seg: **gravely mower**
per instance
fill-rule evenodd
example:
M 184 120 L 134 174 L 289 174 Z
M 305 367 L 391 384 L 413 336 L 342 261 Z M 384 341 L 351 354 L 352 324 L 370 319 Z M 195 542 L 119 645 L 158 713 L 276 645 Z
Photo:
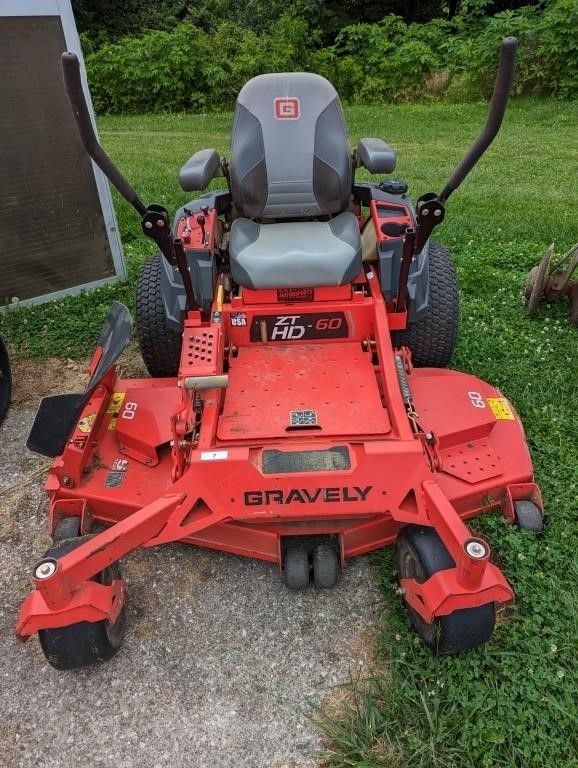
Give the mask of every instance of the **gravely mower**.
M 333 587 L 346 560 L 396 542 L 400 585 L 413 625 L 433 652 L 450 654 L 474 648 L 491 638 L 497 605 L 513 600 L 513 590 L 492 560 L 489 544 L 471 533 L 463 520 L 495 509 L 524 528 L 541 529 L 542 505 L 520 419 L 507 399 L 492 386 L 471 375 L 444 369 L 452 354 L 458 325 L 458 292 L 449 251 L 429 240 L 433 228 L 444 219 L 444 204 L 490 144 L 501 125 L 514 72 L 516 40 L 502 42 L 499 69 L 486 126 L 441 193 L 423 195 L 413 207 L 403 182 L 355 183 L 357 166 L 376 174 L 390 174 L 396 165 L 393 150 L 379 139 L 362 139 L 351 155 L 338 94 L 323 77 L 307 73 L 267 74 L 248 81 L 236 103 L 228 163 L 213 150 L 198 151 L 181 169 L 180 182 L 185 191 L 203 190 L 214 177 L 224 175 L 229 189 L 207 193 L 178 210 L 172 228 L 167 211 L 158 205 L 145 206 L 97 143 L 84 100 L 76 56 L 62 54 L 66 87 L 86 150 L 141 217 L 143 232 L 155 240 L 161 252 L 147 260 L 139 276 L 136 331 L 151 379 L 118 380 L 115 365 L 132 332 L 127 308 L 114 304 L 89 367 L 90 380 L 85 393 L 43 398 L 28 441 L 30 449 L 55 458 L 47 480 L 53 545 L 33 570 L 34 588 L 21 609 L 16 632 L 23 641 L 36 632 L 49 663 L 63 670 L 110 658 L 120 647 L 125 627 L 126 588 L 119 569 L 119 559 L 133 550 L 177 541 L 276 563 L 290 589 Z

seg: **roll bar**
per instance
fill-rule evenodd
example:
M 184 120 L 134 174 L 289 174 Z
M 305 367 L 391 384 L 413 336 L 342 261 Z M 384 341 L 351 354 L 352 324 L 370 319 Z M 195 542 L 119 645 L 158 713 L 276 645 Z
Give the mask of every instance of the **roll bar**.
M 65 88 L 76 122 L 82 142 L 88 154 L 125 200 L 133 206 L 141 217 L 141 226 L 144 234 L 153 239 L 171 266 L 176 267 L 181 275 L 189 309 L 198 309 L 187 261 L 182 240 L 173 238 L 168 212 L 163 206 L 154 205 L 145 206 L 129 183 L 99 144 L 95 134 L 82 85 L 79 60 L 75 53 L 65 52 L 61 56 Z
M 517 38 L 507 37 L 501 41 L 498 69 L 485 125 L 465 156 L 455 169 L 439 196 L 431 192 L 421 196 L 416 203 L 416 220 L 417 228 L 406 236 L 399 279 L 396 306 L 397 311 L 405 310 L 407 303 L 407 285 L 411 261 L 413 257 L 421 252 L 428 240 L 434 228 L 444 220 L 445 212 L 445 204 L 450 195 L 458 188 L 491 144 L 501 127 L 515 73 Z
M 460 185 L 490 145 L 496 136 L 501 126 L 505 112 L 515 73 L 517 45 L 517 39 L 513 37 L 507 37 L 501 41 L 498 70 L 490 103 L 486 124 L 468 152 L 456 168 L 438 198 L 442 206 L 449 197 Z
M 97 140 L 92 123 L 82 86 L 79 58 L 73 53 L 65 52 L 61 56 L 66 93 L 73 111 L 82 141 L 87 153 L 124 198 L 128 202 L 134 207 L 142 217 L 148 210 L 138 197 L 135 191 L 126 179 L 110 159 Z

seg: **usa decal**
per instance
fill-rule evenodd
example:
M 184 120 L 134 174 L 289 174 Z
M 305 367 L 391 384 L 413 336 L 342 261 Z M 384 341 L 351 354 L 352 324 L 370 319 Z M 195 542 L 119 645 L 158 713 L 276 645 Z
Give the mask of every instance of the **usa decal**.
M 295 97 L 278 97 L 274 99 L 274 115 L 277 120 L 296 120 L 300 118 L 300 100 Z

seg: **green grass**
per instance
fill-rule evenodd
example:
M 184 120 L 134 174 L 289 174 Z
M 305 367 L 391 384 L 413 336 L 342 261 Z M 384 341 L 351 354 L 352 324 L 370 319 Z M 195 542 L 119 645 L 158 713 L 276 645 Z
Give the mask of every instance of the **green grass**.
M 492 643 L 463 657 L 435 659 L 416 642 L 395 589 L 392 554 L 389 550 L 378 557 L 390 609 L 380 645 L 388 676 L 363 683 L 354 706 L 320 722 L 332 738 L 327 765 L 410 768 L 543 767 L 569 768 L 578 766 L 578 707 L 575 694 L 578 677 L 578 524 L 578 429 L 578 331 L 571 325 L 568 305 L 564 301 L 542 307 L 536 320 L 528 320 L 521 296 L 525 276 L 552 240 L 560 253 L 577 240 L 578 189 L 576 185 L 578 104 L 549 101 L 517 101 L 512 104 L 499 139 L 448 204 L 447 218 L 436 235 L 453 249 L 459 273 L 462 303 L 461 334 L 453 365 L 494 382 L 516 405 L 524 421 L 548 515 L 546 533 L 539 538 L 507 526 L 497 514 L 476 521 L 476 529 L 489 538 L 518 596 L 515 604 L 502 611 Z M 175 182 L 179 167 L 193 151 L 210 145 L 226 151 L 230 115 L 106 117 L 98 122 L 103 143 L 146 202 L 158 201 L 172 210 L 188 199 Z M 391 142 L 398 154 L 397 176 L 408 181 L 414 196 L 440 188 L 484 120 L 484 105 L 439 105 L 348 109 L 351 137 L 378 135 Z M 112 298 L 132 304 L 137 267 L 155 247 L 141 236 L 138 221 L 130 208 L 117 198 L 117 210 L 130 276 L 129 282 L 51 304 L 12 311 L 0 318 L 0 331 L 14 348 L 38 359 L 50 355 L 81 357 L 89 355 Z

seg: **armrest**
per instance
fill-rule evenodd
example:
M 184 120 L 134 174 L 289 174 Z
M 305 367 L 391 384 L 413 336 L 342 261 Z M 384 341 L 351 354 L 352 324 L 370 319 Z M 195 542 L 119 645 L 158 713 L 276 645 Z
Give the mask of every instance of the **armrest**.
M 196 191 L 204 189 L 214 177 L 222 175 L 221 160 L 218 152 L 214 149 L 206 149 L 196 152 L 182 167 L 179 174 L 179 181 L 183 190 L 188 191 Z
M 394 151 L 390 146 L 380 139 L 374 138 L 361 138 L 357 146 L 356 153 L 359 164 L 366 168 L 371 173 L 391 173 L 395 169 L 396 161 L 396 157 Z

